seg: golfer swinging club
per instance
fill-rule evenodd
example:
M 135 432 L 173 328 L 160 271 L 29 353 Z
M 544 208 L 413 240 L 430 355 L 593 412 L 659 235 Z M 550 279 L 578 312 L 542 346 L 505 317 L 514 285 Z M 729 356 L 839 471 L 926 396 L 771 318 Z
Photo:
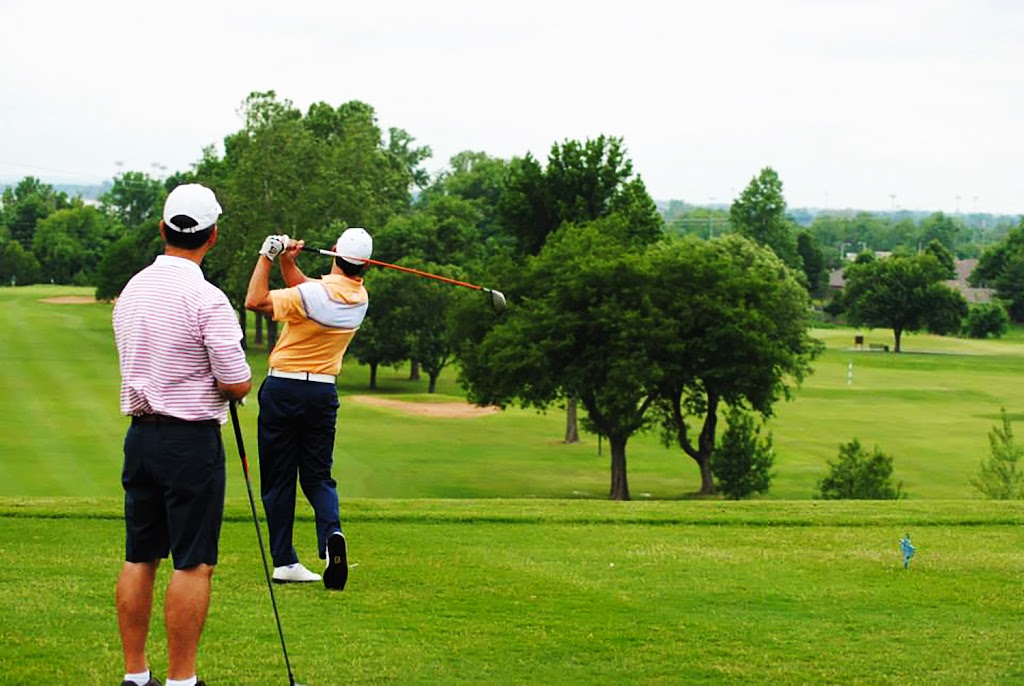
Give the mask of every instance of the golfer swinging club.
M 165 242 L 165 253 L 131 279 L 120 294 L 113 312 L 113 328 L 121 369 L 120 411 L 132 419 L 125 438 L 122 476 L 126 532 L 125 561 L 116 586 L 116 604 L 126 672 L 121 686 L 160 686 L 147 661 L 146 648 L 158 565 L 170 553 L 174 563 L 164 602 L 168 655 L 167 686 L 202 686 L 196 675 L 197 650 L 208 609 L 213 571 L 217 561 L 226 485 L 225 456 L 220 427 L 227 421 L 228 401 L 240 399 L 249 392 L 251 373 L 241 346 L 242 331 L 226 294 L 205 280 L 200 264 L 217 239 L 220 208 L 213 192 L 200 184 L 178 185 L 167 197 L 159 230 Z
M 347 543 L 341 529 L 336 481 L 331 477 L 338 402 L 336 380 L 345 352 L 366 314 L 369 299 L 361 277 L 366 266 L 360 259 L 372 257 L 372 238 L 363 228 L 349 228 L 337 240 L 337 254 L 330 273 L 319 279 L 308 279 L 294 262 L 304 243 L 280 234 L 266 237 L 247 289 L 246 307 L 285 323 L 283 331 L 269 357 L 269 372 L 259 391 L 258 442 L 261 496 L 268 522 L 270 550 L 274 565 L 273 580 L 278 583 L 319 581 L 321 577 L 301 564 L 292 542 L 297 480 L 314 511 L 319 557 L 327 560 L 322 579 L 326 589 L 344 589 L 348 578 Z M 273 260 L 278 257 L 286 288 L 269 291 L 269 277 Z

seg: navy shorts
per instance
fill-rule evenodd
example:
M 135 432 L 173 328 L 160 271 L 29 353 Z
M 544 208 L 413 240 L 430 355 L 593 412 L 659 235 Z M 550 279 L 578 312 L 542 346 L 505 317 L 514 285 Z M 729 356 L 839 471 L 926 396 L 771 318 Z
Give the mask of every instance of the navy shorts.
M 172 556 L 174 569 L 187 569 L 202 564 L 213 565 L 217 563 L 219 538 L 223 516 L 226 478 L 224 449 L 219 426 L 211 423 L 144 423 L 133 421 L 125 437 L 122 482 L 125 491 L 126 561 L 144 563 Z

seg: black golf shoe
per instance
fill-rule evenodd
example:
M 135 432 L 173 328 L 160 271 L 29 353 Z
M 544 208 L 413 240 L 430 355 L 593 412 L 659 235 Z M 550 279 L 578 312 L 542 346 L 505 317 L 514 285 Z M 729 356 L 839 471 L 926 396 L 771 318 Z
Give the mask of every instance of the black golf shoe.
M 161 682 L 155 678 L 151 676 L 150 680 L 144 686 L 162 686 Z M 125 681 L 122 682 L 121 686 L 137 686 L 134 681 Z
M 327 564 L 323 576 L 323 581 L 325 588 L 335 590 L 343 590 L 346 584 L 348 575 L 347 544 L 345 537 L 341 532 L 335 532 L 328 537 L 326 547 Z

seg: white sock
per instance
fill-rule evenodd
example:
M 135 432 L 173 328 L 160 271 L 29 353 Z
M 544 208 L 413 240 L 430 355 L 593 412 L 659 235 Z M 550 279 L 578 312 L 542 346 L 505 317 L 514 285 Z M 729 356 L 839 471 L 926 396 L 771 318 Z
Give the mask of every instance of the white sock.
M 138 686 L 145 686 L 150 681 L 151 675 L 150 671 L 147 669 L 146 671 L 138 673 L 126 673 L 124 676 L 124 681 L 129 681 L 134 683 Z
M 165 681 L 165 686 L 196 686 L 198 680 L 196 674 L 186 679 L 180 680 L 175 680 L 169 679 Z

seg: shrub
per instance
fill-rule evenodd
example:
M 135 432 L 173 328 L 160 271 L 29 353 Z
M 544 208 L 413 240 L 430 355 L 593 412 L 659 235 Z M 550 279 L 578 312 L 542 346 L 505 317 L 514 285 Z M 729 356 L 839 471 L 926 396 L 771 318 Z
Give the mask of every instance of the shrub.
M 20 286 L 33 284 L 38 282 L 40 277 L 40 267 L 37 259 L 32 252 L 25 250 L 18 241 L 12 239 L 8 240 L 0 235 L 0 285 L 4 286 L 11 285 L 16 285 Z
M 819 497 L 823 499 L 874 499 L 879 500 L 905 498 L 902 488 L 902 482 L 893 485 L 892 477 L 893 469 L 893 458 L 885 454 L 876 446 L 870 455 L 865 452 L 858 439 L 854 438 L 850 443 L 840 445 L 838 463 L 829 462 L 830 473 L 819 482 Z
M 756 426 L 753 417 L 739 408 L 730 407 L 726 416 L 727 426 L 718 445 L 712 453 L 711 468 L 716 481 L 716 487 L 719 492 L 731 499 L 737 500 L 768 491 L 772 477 L 771 470 L 774 463 L 774 454 L 770 432 L 764 439 L 760 439 L 760 427 Z
M 987 498 L 1003 500 L 1016 499 L 1024 499 L 1024 474 L 1021 470 L 1021 460 L 1024 455 L 1024 447 L 1015 443 L 1011 423 L 1005 409 L 1001 409 L 1001 427 L 993 427 L 988 435 L 990 447 L 990 457 L 982 462 L 978 476 L 969 482 Z
M 1000 338 L 1009 328 L 1010 321 L 1006 310 L 1001 306 L 995 303 L 983 303 L 970 306 L 967 316 L 964 321 L 963 326 L 964 333 L 970 338 L 983 339 L 989 337 Z

